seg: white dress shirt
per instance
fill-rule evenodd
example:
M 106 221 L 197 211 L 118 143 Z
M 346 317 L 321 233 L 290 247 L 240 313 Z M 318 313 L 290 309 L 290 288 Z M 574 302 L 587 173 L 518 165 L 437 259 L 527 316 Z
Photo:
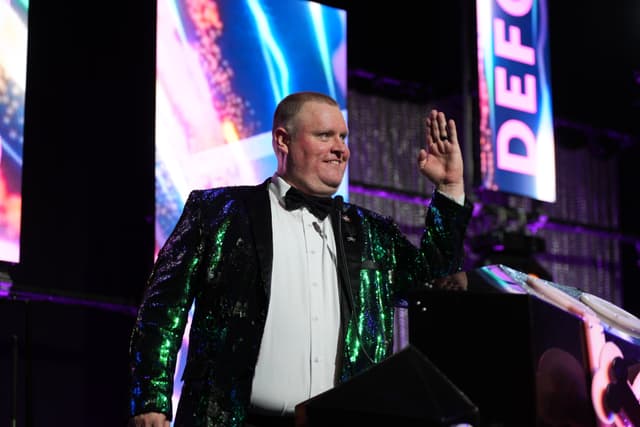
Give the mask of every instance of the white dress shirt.
M 340 316 L 336 248 L 330 217 L 320 221 L 305 208 L 289 211 L 284 208 L 284 196 L 290 187 L 282 178 L 274 174 L 269 189 L 273 237 L 273 263 L 268 312 L 252 386 L 251 403 L 255 410 L 275 414 L 293 414 L 296 405 L 333 387 L 336 367 L 337 346 L 339 337 Z

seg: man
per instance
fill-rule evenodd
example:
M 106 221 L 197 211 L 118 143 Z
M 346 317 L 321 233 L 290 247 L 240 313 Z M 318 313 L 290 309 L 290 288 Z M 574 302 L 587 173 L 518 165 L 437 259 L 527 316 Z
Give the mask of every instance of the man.
M 278 164 L 276 174 L 259 185 L 192 191 L 177 225 L 160 252 L 147 286 L 131 338 L 131 426 L 167 427 L 172 412 L 171 397 L 176 357 L 191 304 L 195 304 L 180 402 L 174 426 L 243 426 L 292 425 L 294 406 L 363 371 L 391 354 L 393 339 L 393 309 L 395 293 L 461 270 L 463 259 L 463 239 L 472 209 L 464 199 L 463 165 L 454 122 L 435 110 L 426 118 L 427 144 L 418 154 L 418 169 L 437 186 L 426 217 L 426 227 L 420 249 L 410 243 L 391 220 L 332 196 L 342 181 L 350 154 L 346 141 L 348 128 L 336 101 L 326 95 L 303 91 L 285 97 L 275 110 L 271 138 Z M 302 207 L 299 202 L 305 195 L 313 197 L 311 207 Z

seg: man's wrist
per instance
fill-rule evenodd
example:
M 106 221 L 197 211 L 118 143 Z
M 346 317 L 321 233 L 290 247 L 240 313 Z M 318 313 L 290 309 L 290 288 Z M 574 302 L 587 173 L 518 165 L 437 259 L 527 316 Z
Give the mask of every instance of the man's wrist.
M 464 205 L 465 199 L 465 191 L 463 182 L 452 182 L 445 184 L 441 184 L 436 187 L 436 191 L 437 191 L 443 195 L 461 205 Z
M 464 205 L 465 201 L 465 193 L 463 192 L 460 194 L 456 196 L 450 194 L 442 190 L 436 189 L 437 192 L 460 205 Z

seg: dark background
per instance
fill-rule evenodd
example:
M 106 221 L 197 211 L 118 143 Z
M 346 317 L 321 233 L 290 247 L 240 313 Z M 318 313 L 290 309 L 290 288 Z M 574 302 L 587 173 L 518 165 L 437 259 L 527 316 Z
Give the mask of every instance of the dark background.
M 149 0 L 100 2 L 31 0 L 30 7 L 23 192 L 22 258 L 19 264 L 6 266 L 17 289 L 132 307 L 138 302 L 153 260 L 154 230 L 154 154 L 155 2 Z M 639 234 L 635 201 L 637 174 L 640 94 L 639 5 L 633 0 L 610 2 L 570 2 L 550 0 L 549 17 L 554 118 L 629 136 L 603 146 L 603 152 L 623 152 L 620 174 L 622 202 L 621 233 L 632 236 Z M 31 351 L 31 364 L 20 364 L 19 394 L 31 417 L 20 417 L 18 425 L 77 426 L 123 425 L 126 415 L 126 345 L 133 316 L 93 307 L 27 302 L 20 302 L 3 311 L 21 320 L 4 322 L 20 337 L 20 354 Z M 405 96 L 439 97 L 462 93 L 464 62 L 475 59 L 464 46 L 468 45 L 470 24 L 465 20 L 473 10 L 473 1 L 414 2 L 397 0 L 382 8 L 379 2 L 321 1 L 348 11 L 348 63 L 350 88 L 366 91 L 383 90 L 376 82 L 392 80 L 411 83 L 415 90 Z M 632 288 L 637 267 L 629 269 L 627 299 L 638 295 Z M 3 339 L 0 353 L 3 368 L 8 362 L 9 347 Z M 7 407 L 0 406 L 0 422 L 4 422 Z M 362 81 L 362 70 L 375 78 Z M 635 266 L 638 257 L 631 254 L 628 262 Z

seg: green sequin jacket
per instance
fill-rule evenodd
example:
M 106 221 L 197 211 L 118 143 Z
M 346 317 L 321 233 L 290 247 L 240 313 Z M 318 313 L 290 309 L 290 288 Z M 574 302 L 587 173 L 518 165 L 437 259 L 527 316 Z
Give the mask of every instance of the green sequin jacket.
M 267 313 L 272 261 L 272 232 L 267 180 L 259 185 L 193 191 L 186 202 L 180 219 L 159 254 L 145 291 L 131 338 L 131 415 L 152 411 L 165 413 L 171 418 L 173 379 L 178 354 L 192 302 L 195 308 L 190 329 L 187 363 L 184 371 L 181 397 L 174 426 L 206 427 L 241 426 L 250 400 L 252 379 Z M 340 382 L 372 366 L 361 347 L 377 362 L 391 355 L 393 339 L 393 312 L 396 294 L 413 286 L 421 286 L 434 278 L 448 275 L 461 270 L 464 256 L 463 240 L 471 214 L 470 204 L 462 206 L 435 192 L 426 216 L 426 227 L 419 249 L 410 243 L 390 219 L 346 202 L 341 214 L 333 216 L 335 233 L 339 216 L 354 303 L 353 309 L 345 298 L 345 281 L 341 280 L 341 305 L 344 328 L 341 351 Z

